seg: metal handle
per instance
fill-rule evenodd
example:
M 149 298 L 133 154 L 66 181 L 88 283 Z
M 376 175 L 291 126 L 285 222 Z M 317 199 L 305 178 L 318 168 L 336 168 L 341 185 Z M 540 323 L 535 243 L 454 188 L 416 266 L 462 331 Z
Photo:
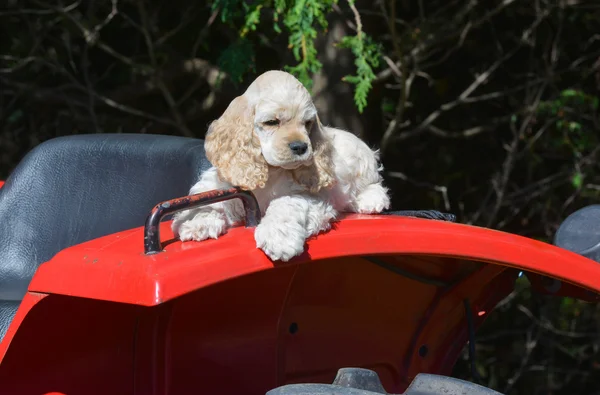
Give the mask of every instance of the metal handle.
M 261 218 L 261 214 L 257 200 L 252 192 L 243 190 L 239 187 L 235 187 L 230 189 L 214 190 L 187 196 L 174 199 L 160 203 L 154 207 L 146 220 L 144 231 L 144 247 L 146 255 L 155 254 L 162 251 L 160 239 L 159 226 L 162 218 L 167 215 L 179 211 L 204 206 L 236 198 L 242 200 L 245 212 L 245 227 L 254 227 L 258 225 Z

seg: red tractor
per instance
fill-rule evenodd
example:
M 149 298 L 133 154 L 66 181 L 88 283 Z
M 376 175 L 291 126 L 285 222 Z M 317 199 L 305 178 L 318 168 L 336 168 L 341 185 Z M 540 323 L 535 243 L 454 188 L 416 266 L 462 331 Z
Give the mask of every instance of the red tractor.
M 305 253 L 287 263 L 274 263 L 254 245 L 253 228 L 261 219 L 253 194 L 236 189 L 185 196 L 200 172 L 210 166 L 205 157 L 202 140 L 156 135 L 99 134 L 62 137 L 40 144 L 21 161 L 0 190 L 0 393 L 8 395 L 269 394 L 491 394 L 498 393 L 476 384 L 448 377 L 463 347 L 468 344 L 473 358 L 475 332 L 497 304 L 510 293 L 519 274 L 527 276 L 533 288 L 540 292 L 598 302 L 600 287 L 600 268 L 596 248 L 599 239 L 589 222 L 598 220 L 596 205 L 575 213 L 561 226 L 554 245 L 507 233 L 456 223 L 452 216 L 434 212 L 392 212 L 379 215 L 347 215 L 336 222 L 332 230 L 308 241 Z M 243 199 L 247 221 L 216 240 L 180 243 L 170 231 L 169 216 L 172 212 L 225 199 Z

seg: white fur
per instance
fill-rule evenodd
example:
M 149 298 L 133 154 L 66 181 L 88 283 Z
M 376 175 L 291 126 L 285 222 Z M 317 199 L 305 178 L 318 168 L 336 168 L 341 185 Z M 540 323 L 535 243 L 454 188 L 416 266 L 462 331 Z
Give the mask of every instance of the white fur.
M 323 133 L 333 144 L 332 158 L 334 164 L 335 184 L 312 195 L 296 183 L 287 169 L 300 166 L 311 156 L 310 152 L 295 161 L 286 160 L 277 157 L 277 152 L 271 150 L 271 134 L 257 124 L 274 116 L 284 119 L 288 117 L 300 118 L 302 122 L 311 120 L 317 115 L 309 95 L 303 90 L 285 89 L 285 85 L 274 84 L 258 89 L 254 83 L 245 93 L 251 104 L 255 106 L 255 132 L 259 137 L 264 158 L 270 165 L 267 183 L 264 188 L 257 188 L 252 191 L 258 200 L 263 216 L 262 220 L 255 230 L 256 245 L 272 260 L 286 261 L 303 253 L 306 239 L 328 230 L 340 212 L 349 212 L 371 214 L 380 212 L 390 207 L 389 191 L 382 184 L 378 152 L 370 149 L 367 144 L 351 133 L 331 127 L 323 127 Z M 183 241 L 194 240 L 199 241 L 223 235 L 227 229 L 245 217 L 243 207 L 239 199 L 232 200 L 178 213 L 173 220 L 172 230 Z M 190 195 L 206 191 L 233 187 L 229 183 L 220 179 L 214 166 L 200 175 L 200 180 L 191 188 Z M 296 132 L 309 133 L 298 126 Z

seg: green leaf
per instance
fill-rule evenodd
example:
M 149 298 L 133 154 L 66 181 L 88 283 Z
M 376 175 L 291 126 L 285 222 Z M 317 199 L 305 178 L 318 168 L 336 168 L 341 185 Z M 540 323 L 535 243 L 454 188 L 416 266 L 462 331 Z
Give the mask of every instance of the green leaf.
M 393 114 L 395 111 L 396 103 L 391 100 L 387 98 L 384 98 L 382 105 L 382 110 L 384 113 Z
M 581 130 L 581 124 L 580 124 L 576 122 L 569 122 L 568 125 L 569 130 L 572 132 Z
M 561 95 L 563 97 L 573 97 L 578 96 L 581 94 L 580 92 L 573 89 L 562 90 Z
M 240 33 L 240 37 L 245 37 L 249 31 L 255 31 L 258 24 L 260 22 L 261 10 L 263 6 L 260 4 L 250 10 L 247 6 L 244 8 L 248 8 L 246 11 L 246 18 L 245 23 Z
M 573 299 L 568 297 L 563 297 L 561 303 L 562 307 L 568 308 L 572 306 L 574 303 L 573 304 Z
M 582 187 L 583 183 L 583 174 L 579 172 L 576 172 L 571 179 L 572 184 L 574 188 L 579 189 Z

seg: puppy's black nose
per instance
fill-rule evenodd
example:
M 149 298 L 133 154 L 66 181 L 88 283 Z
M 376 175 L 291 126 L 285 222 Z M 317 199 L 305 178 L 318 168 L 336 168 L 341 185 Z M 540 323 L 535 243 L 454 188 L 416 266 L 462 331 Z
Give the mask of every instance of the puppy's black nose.
M 289 144 L 289 146 L 292 152 L 296 155 L 302 155 L 306 152 L 308 148 L 308 144 L 300 141 L 294 141 Z

